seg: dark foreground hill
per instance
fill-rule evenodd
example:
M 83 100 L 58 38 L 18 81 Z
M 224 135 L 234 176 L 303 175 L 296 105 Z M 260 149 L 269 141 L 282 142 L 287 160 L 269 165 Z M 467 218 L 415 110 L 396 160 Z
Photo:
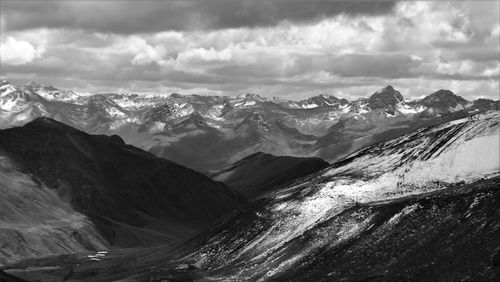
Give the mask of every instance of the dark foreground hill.
M 241 193 L 249 199 L 253 199 L 272 190 L 274 190 L 295 179 L 311 174 L 328 166 L 328 163 L 318 158 L 304 158 L 285 156 L 276 156 L 269 154 L 259 152 L 246 157 L 236 162 L 229 167 L 214 174 L 212 178 L 218 181 L 224 182 L 225 184 Z
M 104 237 L 112 246 L 119 247 L 141 246 L 162 243 L 176 242 L 201 229 L 244 202 L 244 197 L 226 186 L 192 170 L 167 160 L 156 157 L 152 154 L 126 144 L 118 136 L 90 135 L 48 118 L 39 118 L 24 126 L 0 131 L 0 147 L 5 153 L 7 157 L 21 166 L 25 173 L 32 175 L 33 180 L 49 190 L 59 199 L 69 204 L 72 209 L 90 218 Z

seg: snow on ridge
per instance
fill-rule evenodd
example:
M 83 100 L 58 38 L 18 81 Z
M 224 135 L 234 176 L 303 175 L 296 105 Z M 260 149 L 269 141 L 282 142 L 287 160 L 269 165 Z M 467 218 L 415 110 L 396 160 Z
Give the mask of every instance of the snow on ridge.
M 318 183 L 306 182 L 283 191 L 274 196 L 275 203 L 270 207 L 275 225 L 267 232 L 256 238 L 250 245 L 253 251 L 262 251 L 264 255 L 275 250 L 319 224 L 357 202 L 365 203 L 419 194 L 445 188 L 447 184 L 457 183 L 461 181 L 470 182 L 500 174 L 499 159 L 500 125 L 497 121 L 499 114 L 496 112 L 483 117 L 482 121 L 470 122 L 465 119 L 433 128 L 418 131 L 387 142 L 395 147 L 382 148 L 383 152 L 377 155 L 376 151 L 361 157 L 346 165 L 330 169 L 322 175 L 329 180 Z M 438 143 L 441 147 L 428 159 L 413 160 L 408 158 L 407 153 L 418 154 L 430 153 L 427 149 Z M 286 196 L 298 191 L 306 195 L 300 200 L 288 201 Z M 439 140 L 431 139 L 436 131 L 449 128 L 449 131 Z M 403 212 L 401 216 L 413 211 L 414 207 Z M 240 255 L 251 250 L 247 248 Z M 415 147 L 404 149 L 407 145 Z
M 308 109 L 320 107 L 316 104 L 314 103 L 311 104 L 305 104 L 301 106 L 303 109 Z
M 396 110 L 400 112 L 405 115 L 417 114 L 425 110 L 425 109 L 423 106 L 413 107 L 403 102 L 401 102 L 396 105 Z

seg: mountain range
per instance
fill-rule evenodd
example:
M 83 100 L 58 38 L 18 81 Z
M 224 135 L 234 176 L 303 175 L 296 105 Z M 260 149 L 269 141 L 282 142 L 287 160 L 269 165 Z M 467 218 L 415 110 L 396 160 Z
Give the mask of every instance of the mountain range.
M 391 86 L 385 87 L 367 97 L 352 101 L 324 94 L 299 101 L 262 97 L 255 94 L 247 94 L 235 97 L 169 94 L 171 95 L 144 95 L 124 93 L 104 93 L 89 95 L 80 95 L 70 90 L 61 90 L 53 86 L 33 83 L 16 87 L 3 80 L 0 84 L 0 129 L 22 125 L 41 116 L 49 117 L 91 134 L 119 135 L 127 143 L 208 175 L 213 174 L 254 153 L 261 152 L 279 156 L 318 157 L 330 162 L 334 162 L 365 146 L 410 132 L 418 128 L 466 115 L 465 111 L 478 108 L 484 110 L 500 108 L 499 101 L 483 99 L 468 101 L 447 90 L 439 90 L 419 100 L 405 100 L 402 94 Z
M 159 281 L 163 280 L 200 281 L 206 280 L 215 281 L 412 281 L 419 280 L 462 281 L 497 281 L 500 276 L 500 162 L 500 111 L 486 111 L 476 120 L 458 118 L 423 127 L 406 134 L 367 146 L 348 155 L 340 161 L 317 169 L 312 173 L 282 184 L 278 184 L 264 194 L 240 206 L 191 238 L 174 246 L 170 245 L 149 248 L 115 249 L 90 255 L 78 253 L 21 261 L 4 265 L 0 270 L 12 275 L 29 280 L 58 281 Z M 232 173 L 247 178 L 266 179 L 266 174 L 260 177 L 242 173 L 248 170 L 258 174 L 260 168 L 286 176 L 286 168 L 276 169 L 285 163 L 281 158 L 259 153 L 239 161 L 221 172 L 218 176 L 230 180 Z M 27 139 L 21 132 L 36 132 L 34 140 L 42 141 L 39 135 L 53 127 L 66 127 L 52 120 L 40 119 L 23 127 L 1 131 L 15 140 Z M 78 140 L 78 151 L 88 147 L 82 143 L 81 138 L 104 140 L 141 156 L 152 155 L 126 146 L 116 137 L 94 136 L 72 132 L 63 135 L 64 139 Z M 13 141 L 7 147 L 21 163 L 30 164 L 33 154 L 29 149 L 12 149 Z M 44 176 L 37 168 L 40 162 L 33 162 L 28 171 Z M 138 177 L 126 169 L 124 175 L 114 177 Z M 40 130 L 25 130 L 31 126 L 40 126 Z M 107 147 L 96 155 L 109 151 L 115 151 Z M 55 163 L 48 150 L 48 162 Z M 86 155 L 93 155 L 91 150 L 85 149 Z M 109 167 L 101 165 L 99 171 Z M 140 168 L 141 161 L 134 159 Z M 254 169 L 248 168 L 257 163 Z

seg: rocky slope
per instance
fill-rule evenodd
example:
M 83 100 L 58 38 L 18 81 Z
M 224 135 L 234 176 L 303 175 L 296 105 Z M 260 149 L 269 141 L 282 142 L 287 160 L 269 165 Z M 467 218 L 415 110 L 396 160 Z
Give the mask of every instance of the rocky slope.
M 466 114 L 465 110 L 488 110 L 500 108 L 499 102 L 483 99 L 469 102 L 447 90 L 440 90 L 420 100 L 412 101 L 405 100 L 402 94 L 391 86 L 385 87 L 367 97 L 352 101 L 324 94 L 299 101 L 262 97 L 255 94 L 247 94 L 234 97 L 190 95 L 149 95 L 106 93 L 83 96 L 51 86 L 44 86 L 33 83 L 23 86 L 15 87 L 3 81 L 0 87 L 0 128 L 22 125 L 39 116 L 47 116 L 89 133 L 119 135 L 128 143 L 206 174 L 211 174 L 226 167 L 248 155 L 259 152 L 300 157 L 318 157 L 333 162 L 362 147 L 409 132 L 417 128 L 431 124 L 434 119 L 440 121 L 458 113 Z
M 214 181 L 194 171 L 167 160 L 159 158 L 135 147 L 128 145 L 118 136 L 90 135 L 48 118 L 39 118 L 22 127 L 0 130 L 0 147 L 11 159 L 23 166 L 27 172 L 54 197 L 53 201 L 62 200 L 61 205 L 67 206 L 88 217 L 110 245 L 117 247 L 126 247 L 178 242 L 236 207 L 245 201 L 244 197 L 229 188 L 222 183 Z M 27 212 L 36 213 L 34 209 L 26 206 Z M 16 199 L 11 197 L 1 199 L 9 202 Z M 14 184 L 6 188 L 16 189 Z M 15 208 L 12 212 L 23 212 Z M 39 254 L 44 254 L 42 249 Z
M 248 199 L 253 199 L 271 191 L 276 191 L 282 186 L 290 182 L 295 179 L 311 174 L 328 166 L 328 163 L 318 158 L 303 158 L 283 156 L 276 156 L 259 152 L 246 157 L 236 162 L 230 166 L 210 176 L 215 180 L 220 181 L 241 193 Z
M 90 278 L 95 281 L 165 279 L 203 279 L 219 281 L 280 281 L 292 279 L 308 281 L 357 280 L 438 280 L 455 281 L 460 280 L 495 281 L 499 279 L 500 237 L 500 129 L 500 112 L 489 112 L 476 121 L 459 119 L 420 129 L 397 138 L 375 144 L 355 152 L 346 158 L 285 188 L 253 201 L 189 241 L 174 249 L 136 250 L 118 252 L 99 262 L 89 263 L 76 255 L 70 258 L 34 261 L 8 266 L 3 270 L 30 280 L 42 276 L 56 279 L 61 275 L 76 281 Z M 138 261 L 133 270 L 125 268 L 130 260 Z
M 0 265 L 25 258 L 67 253 L 78 253 L 108 249 L 109 245 L 89 218 L 76 210 L 54 191 L 50 189 L 32 177 L 26 168 L 16 162 L 4 151 L 0 148 Z
M 224 223 L 219 225 L 206 234 L 193 241 L 196 251 L 186 254 L 193 264 L 209 271 L 213 275 L 221 279 L 274 279 L 279 280 L 298 275 L 306 280 L 354 277 L 385 275 L 384 268 L 376 261 L 377 254 L 387 256 L 388 268 L 391 254 L 395 251 L 399 254 L 392 263 L 396 265 L 414 265 L 415 272 L 401 273 L 396 266 L 389 268 L 393 273 L 407 279 L 416 278 L 424 268 L 410 257 L 421 256 L 421 262 L 435 273 L 447 265 L 440 262 L 432 268 L 431 263 L 439 260 L 431 256 L 451 258 L 455 251 L 475 240 L 486 242 L 500 233 L 499 214 L 488 216 L 498 204 L 498 177 L 500 173 L 500 127 L 498 112 L 493 112 L 476 122 L 462 119 L 422 129 L 395 139 L 373 145 L 357 152 L 327 169 L 268 197 L 252 203 Z M 492 274 L 486 265 L 468 263 L 469 269 L 462 274 L 451 267 L 443 274 L 444 279 L 457 279 L 475 273 L 477 279 Z M 432 243 L 441 248 L 420 250 L 399 240 L 407 237 L 414 238 L 416 246 L 426 246 L 438 238 L 450 238 Z M 476 237 L 466 237 L 464 231 L 456 233 L 462 224 L 457 222 L 465 220 L 477 233 Z M 487 262 L 495 251 L 488 247 L 490 243 L 479 244 Z M 458 263 L 468 259 L 468 252 L 461 252 L 462 256 L 453 260 Z M 481 223 L 490 227 L 481 231 Z M 474 217 L 469 219 L 468 212 L 474 212 Z M 455 246 L 453 238 L 461 238 Z M 360 272 L 367 265 L 374 265 Z M 460 190 L 460 185 L 469 185 Z

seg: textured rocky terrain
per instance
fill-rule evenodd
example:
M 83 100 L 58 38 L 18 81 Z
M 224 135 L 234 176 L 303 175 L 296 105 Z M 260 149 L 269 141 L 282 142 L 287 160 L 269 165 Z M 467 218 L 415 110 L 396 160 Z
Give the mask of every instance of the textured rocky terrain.
M 0 128 L 22 125 L 40 116 L 47 116 L 89 133 L 119 135 L 128 143 L 165 158 L 209 175 L 216 172 L 249 155 L 260 152 L 281 156 L 310 157 L 319 157 L 329 162 L 336 161 L 365 146 L 410 132 L 420 127 L 442 122 L 454 115 L 466 115 L 465 110 L 471 111 L 477 108 L 483 111 L 499 108 L 499 102 L 483 99 L 468 101 L 450 91 L 440 90 L 420 100 L 406 100 L 402 94 L 390 85 L 361 99 L 351 101 L 323 94 L 300 101 L 294 101 L 277 98 L 266 98 L 252 93 L 234 97 L 190 95 L 143 95 L 123 93 L 105 93 L 90 95 L 81 95 L 69 90 L 61 90 L 49 85 L 44 86 L 33 83 L 16 87 L 4 81 L 0 85 Z
M 463 118 L 420 129 L 393 139 L 371 145 L 353 153 L 343 160 L 265 196 L 248 203 L 189 241 L 175 247 L 121 250 L 113 251 L 98 261 L 89 261 L 88 256 L 74 255 L 21 262 L 2 267 L 5 272 L 27 279 L 55 280 L 63 278 L 68 281 L 151 280 L 170 279 L 232 281 L 258 280 L 277 281 L 296 279 L 308 281 L 355 280 L 455 280 L 494 281 L 499 278 L 500 232 L 500 158 L 500 125 L 498 112 L 490 111 L 474 121 Z

